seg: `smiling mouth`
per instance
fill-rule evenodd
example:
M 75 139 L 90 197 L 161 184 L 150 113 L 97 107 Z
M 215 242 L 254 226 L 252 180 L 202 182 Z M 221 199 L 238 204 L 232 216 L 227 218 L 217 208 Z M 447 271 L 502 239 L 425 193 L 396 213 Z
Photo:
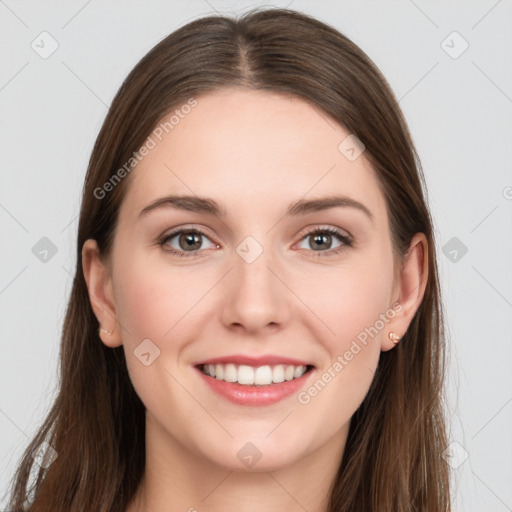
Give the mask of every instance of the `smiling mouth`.
M 290 365 L 286 364 L 266 365 L 256 367 L 247 365 L 229 363 L 225 364 L 201 364 L 196 367 L 206 375 L 214 379 L 230 383 L 235 383 L 246 386 L 269 386 L 301 378 L 304 375 L 312 370 L 315 367 L 311 365 Z

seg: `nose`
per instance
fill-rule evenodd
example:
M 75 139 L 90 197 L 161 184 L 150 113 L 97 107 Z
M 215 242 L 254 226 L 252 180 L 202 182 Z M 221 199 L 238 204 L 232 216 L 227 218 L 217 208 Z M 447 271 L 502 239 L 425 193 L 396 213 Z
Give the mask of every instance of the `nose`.
M 282 329 L 290 317 L 291 300 L 293 295 L 288 289 L 280 275 L 282 273 L 271 256 L 271 251 L 263 250 L 260 255 L 256 255 L 262 250 L 249 242 L 248 246 L 241 244 L 237 251 L 233 253 L 233 268 L 227 277 L 226 292 L 222 306 L 222 321 L 227 328 L 243 330 L 247 333 L 257 334 L 261 331 L 276 330 Z

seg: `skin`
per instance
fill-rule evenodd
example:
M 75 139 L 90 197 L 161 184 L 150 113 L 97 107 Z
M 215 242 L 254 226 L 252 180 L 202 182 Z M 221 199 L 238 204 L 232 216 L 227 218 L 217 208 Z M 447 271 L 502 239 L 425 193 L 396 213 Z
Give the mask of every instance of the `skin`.
M 236 89 L 219 91 L 199 97 L 197 106 L 152 150 L 129 176 L 130 183 L 120 210 L 112 254 L 103 261 L 93 239 L 83 244 L 83 266 L 91 303 L 100 325 L 113 334 L 101 333 L 102 342 L 111 348 L 123 344 L 132 383 L 146 407 L 146 472 L 138 497 L 129 505 L 128 512 L 181 510 L 220 511 L 236 507 L 239 512 L 269 510 L 325 512 L 328 493 L 342 456 L 351 419 L 369 389 L 381 352 L 395 347 L 388 333 L 404 334 L 423 298 L 427 273 L 425 236 L 416 234 L 403 264 L 395 269 L 385 199 L 378 185 L 378 178 L 364 155 L 350 162 L 337 148 L 348 132 L 321 111 L 300 99 L 266 92 Z M 237 406 L 209 390 L 193 366 L 202 359 L 233 354 L 274 354 L 307 360 L 316 367 L 305 385 L 306 390 L 345 353 L 359 334 L 399 303 L 401 308 L 353 358 L 307 405 L 299 402 L 296 394 L 268 407 Z M 166 207 L 139 217 L 139 212 L 156 199 L 173 193 L 213 198 L 227 211 L 224 218 Z M 289 204 L 297 200 L 325 197 L 339 192 L 364 204 L 372 212 L 373 220 L 354 207 L 339 207 L 294 217 L 284 215 Z M 191 223 L 207 233 L 199 236 L 195 257 L 174 256 L 156 241 L 176 227 L 191 228 Z M 305 236 L 316 227 L 336 227 L 353 236 L 353 245 L 333 254 L 343 242 L 326 232 L 326 241 L 316 250 L 314 235 Z M 133 353 L 137 346 L 148 337 L 160 350 L 160 356 L 146 367 Z M 235 250 L 250 235 L 264 248 L 260 256 L 248 264 Z M 250 468 L 243 465 L 236 454 L 249 441 L 261 452 L 261 459 Z M 191 255 L 178 235 L 166 244 Z

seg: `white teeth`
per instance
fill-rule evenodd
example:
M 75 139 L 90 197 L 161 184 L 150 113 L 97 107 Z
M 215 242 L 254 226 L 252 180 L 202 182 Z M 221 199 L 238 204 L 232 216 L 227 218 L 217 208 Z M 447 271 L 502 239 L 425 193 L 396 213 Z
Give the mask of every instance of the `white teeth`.
M 226 364 L 224 368 L 224 374 L 223 379 L 227 382 L 236 382 L 238 378 L 237 367 L 233 364 Z
M 254 370 L 252 367 L 244 365 L 240 365 L 238 368 L 238 383 L 240 384 L 249 385 L 253 385 L 254 383 Z
M 258 367 L 255 371 L 254 383 L 257 385 L 268 385 L 272 383 L 272 371 L 270 366 L 261 366 L 263 367 Z
M 282 365 L 275 365 L 277 366 L 273 367 L 272 374 L 272 381 L 275 383 L 280 383 L 284 381 L 284 366 Z
M 264 386 L 300 378 L 306 372 L 307 366 L 279 365 L 271 366 L 267 365 L 255 368 L 250 366 L 244 365 L 237 366 L 234 364 L 217 364 L 215 365 L 209 364 L 203 366 L 203 373 L 217 379 L 232 383 L 237 382 L 243 385 L 255 385 Z
M 295 368 L 294 369 L 293 378 L 298 378 L 302 376 L 304 372 L 303 370 L 302 372 L 302 367 L 297 367 Z M 218 376 L 218 373 L 217 374 Z

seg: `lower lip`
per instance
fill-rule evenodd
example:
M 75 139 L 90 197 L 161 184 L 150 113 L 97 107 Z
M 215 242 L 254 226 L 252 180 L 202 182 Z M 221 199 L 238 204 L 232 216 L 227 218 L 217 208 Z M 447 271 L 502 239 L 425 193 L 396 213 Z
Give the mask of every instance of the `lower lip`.
M 232 383 L 216 379 L 203 373 L 202 369 L 196 368 L 204 380 L 211 388 L 214 391 L 225 398 L 238 405 L 255 406 L 264 406 L 271 405 L 299 392 L 306 382 L 314 370 L 312 368 L 299 378 L 265 386 L 254 386 L 242 385 L 238 383 Z

